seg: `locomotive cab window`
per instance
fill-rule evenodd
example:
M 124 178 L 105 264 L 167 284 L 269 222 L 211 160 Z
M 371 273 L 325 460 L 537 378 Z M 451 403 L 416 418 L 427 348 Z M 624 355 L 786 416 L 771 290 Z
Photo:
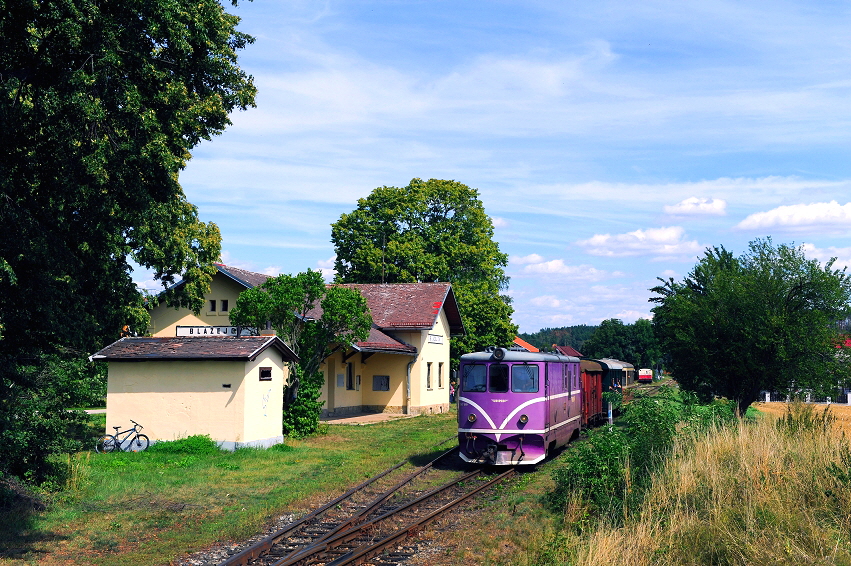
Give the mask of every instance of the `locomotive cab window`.
M 511 376 L 511 388 L 512 392 L 525 393 L 535 393 L 539 391 L 539 367 L 534 365 L 519 364 L 512 367 Z
M 486 392 L 487 380 L 486 367 L 481 364 L 470 364 L 463 367 L 462 380 L 462 391 L 467 392 Z
M 504 393 L 508 391 L 509 385 L 508 366 L 500 364 L 493 364 L 490 366 L 489 377 L 489 391 L 493 393 Z

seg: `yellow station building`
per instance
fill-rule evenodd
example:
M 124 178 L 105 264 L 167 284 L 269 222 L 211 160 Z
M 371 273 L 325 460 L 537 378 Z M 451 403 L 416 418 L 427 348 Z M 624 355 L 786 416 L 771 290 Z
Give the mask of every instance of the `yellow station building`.
M 91 357 L 109 362 L 107 406 L 107 427 L 129 424 L 129 418 L 142 423 L 152 440 L 169 440 L 195 434 L 207 434 L 227 447 L 274 444 L 280 436 L 283 389 L 288 378 L 287 363 L 297 358 L 279 338 L 272 336 L 236 337 L 237 329 L 230 324 L 229 313 L 242 291 L 263 284 L 270 276 L 219 264 L 201 312 L 170 308 L 162 301 L 151 310 L 150 338 L 124 338 Z M 368 412 L 415 414 L 449 411 L 449 338 L 464 331 L 454 294 L 449 283 L 414 283 L 406 284 L 366 284 L 346 285 L 360 291 L 367 301 L 374 322 L 368 339 L 360 343 L 338 345 L 322 365 L 325 381 L 321 397 L 324 416 L 338 416 Z

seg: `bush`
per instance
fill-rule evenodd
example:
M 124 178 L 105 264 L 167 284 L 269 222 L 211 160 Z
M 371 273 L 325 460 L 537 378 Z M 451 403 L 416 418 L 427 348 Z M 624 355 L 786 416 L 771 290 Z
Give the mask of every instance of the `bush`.
M 208 435 L 195 435 L 173 441 L 159 441 L 151 445 L 148 450 L 149 452 L 167 454 L 176 454 L 197 455 L 214 454 L 222 452 L 218 444 Z
M 553 474 L 556 486 L 549 499 L 551 505 L 562 510 L 573 495 L 586 502 L 593 512 L 621 521 L 628 509 L 636 509 L 650 485 L 655 472 L 672 448 L 681 422 L 686 424 L 686 430 L 692 433 L 705 429 L 712 424 L 735 419 L 732 404 L 717 401 L 707 406 L 697 405 L 694 396 L 684 395 L 669 387 L 661 387 L 656 395 L 652 396 L 636 393 L 634 398 L 623 406 L 623 429 L 605 427 L 589 432 L 586 440 L 573 447 L 564 466 L 557 469 Z
M 549 497 L 551 505 L 563 510 L 573 492 L 582 500 L 587 500 L 598 512 L 622 506 L 626 483 L 626 467 L 629 461 L 629 440 L 621 430 L 606 428 L 589 431 L 586 440 L 574 446 L 565 465 L 555 470 L 553 476 L 557 486 Z

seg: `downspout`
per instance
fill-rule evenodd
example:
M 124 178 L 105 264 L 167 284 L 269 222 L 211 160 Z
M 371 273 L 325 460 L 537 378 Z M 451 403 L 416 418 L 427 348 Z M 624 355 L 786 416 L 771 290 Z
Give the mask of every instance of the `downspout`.
M 404 414 L 411 415 L 411 368 L 416 360 L 412 360 L 412 361 L 408 363 L 406 370 L 406 397 L 405 401 Z

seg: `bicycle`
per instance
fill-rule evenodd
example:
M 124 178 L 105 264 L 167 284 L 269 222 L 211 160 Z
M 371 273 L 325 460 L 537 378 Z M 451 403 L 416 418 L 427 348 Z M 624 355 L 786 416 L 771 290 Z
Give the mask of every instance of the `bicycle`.
M 97 441 L 96 450 L 99 453 L 107 453 L 116 451 L 127 451 L 138 452 L 147 449 L 149 445 L 149 438 L 143 434 L 138 434 L 143 427 L 131 419 L 134 426 L 129 429 L 119 432 L 120 426 L 114 426 L 115 432 L 113 435 L 105 434 Z

